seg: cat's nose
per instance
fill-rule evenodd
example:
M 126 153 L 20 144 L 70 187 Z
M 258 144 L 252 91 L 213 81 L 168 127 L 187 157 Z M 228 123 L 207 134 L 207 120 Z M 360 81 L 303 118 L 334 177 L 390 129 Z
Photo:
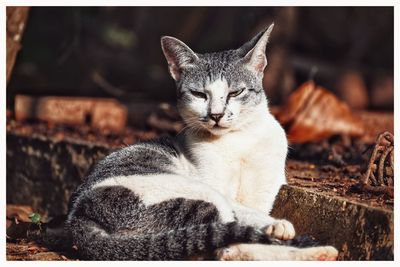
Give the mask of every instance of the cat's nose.
M 217 123 L 218 123 L 220 119 L 224 116 L 224 113 L 213 113 L 215 114 L 211 114 L 209 115 L 211 119 L 215 121 Z

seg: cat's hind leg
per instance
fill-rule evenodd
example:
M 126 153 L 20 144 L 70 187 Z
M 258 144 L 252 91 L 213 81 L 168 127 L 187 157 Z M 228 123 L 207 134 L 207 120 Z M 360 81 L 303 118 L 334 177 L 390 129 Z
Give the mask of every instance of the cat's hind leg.
M 236 244 L 223 248 L 216 250 L 216 259 L 226 261 L 251 260 L 283 260 L 306 261 L 329 261 L 336 260 L 338 256 L 338 252 L 333 246 L 323 246 L 303 248 L 299 248 L 287 246 L 256 244 Z

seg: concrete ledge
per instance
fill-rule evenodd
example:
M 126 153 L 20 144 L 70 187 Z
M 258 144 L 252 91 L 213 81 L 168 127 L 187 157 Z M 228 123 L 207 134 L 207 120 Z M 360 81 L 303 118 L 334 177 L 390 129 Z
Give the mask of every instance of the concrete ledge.
M 13 134 L 7 134 L 6 139 L 7 144 L 6 161 L 7 178 L 6 187 L 6 200 L 8 204 L 22 204 L 31 206 L 33 210 L 53 216 L 67 213 L 67 204 L 70 196 L 77 186 L 79 185 L 91 166 L 98 160 L 102 158 L 109 153 L 110 148 L 83 143 L 63 141 L 53 141 L 43 137 L 31 137 Z
M 287 219 L 293 223 L 298 234 L 308 234 L 313 236 L 322 243 L 335 246 L 340 252 L 339 259 L 346 260 L 393 260 L 394 230 L 394 224 L 393 211 L 370 207 L 364 204 L 350 202 L 344 198 L 328 196 L 308 189 L 291 186 L 283 186 L 275 202 L 272 214 L 274 217 Z

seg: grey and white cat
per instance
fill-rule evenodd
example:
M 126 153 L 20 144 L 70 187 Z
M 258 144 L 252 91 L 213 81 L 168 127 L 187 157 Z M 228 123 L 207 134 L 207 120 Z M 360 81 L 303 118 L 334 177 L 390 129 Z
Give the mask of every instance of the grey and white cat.
M 111 154 L 97 164 L 83 183 L 72 196 L 67 226 L 82 257 L 95 260 L 169 260 L 190 259 L 194 257 L 212 257 L 222 260 L 302 260 L 333 259 L 337 258 L 337 249 L 328 246 L 301 248 L 282 245 L 295 237 L 294 227 L 289 221 L 274 219 L 268 215 L 280 186 L 286 183 L 285 172 L 285 162 L 287 151 L 287 141 L 284 130 L 269 112 L 266 98 L 262 85 L 263 72 L 267 64 L 265 49 L 273 24 L 266 30 L 261 32 L 239 49 L 207 54 L 196 53 L 178 39 L 166 36 L 161 38 L 161 45 L 169 67 L 170 74 L 176 82 L 178 99 L 178 109 L 186 125 L 186 129 L 174 139 L 166 138 L 150 142 L 142 142 L 122 149 Z

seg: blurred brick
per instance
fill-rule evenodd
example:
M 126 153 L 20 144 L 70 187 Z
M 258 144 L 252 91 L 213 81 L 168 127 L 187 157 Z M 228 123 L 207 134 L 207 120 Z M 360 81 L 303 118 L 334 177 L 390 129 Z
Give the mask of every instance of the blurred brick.
M 376 79 L 373 83 L 371 93 L 371 105 L 373 108 L 388 109 L 392 109 L 394 106 L 394 80 L 393 76 L 387 75 L 389 76 L 383 76 Z
M 353 71 L 348 71 L 341 75 L 338 82 L 337 88 L 339 96 L 342 100 L 348 104 L 351 108 L 356 109 L 367 109 L 369 102 L 368 96 L 368 92 L 364 80 L 362 76 L 359 72 Z
M 39 97 L 37 98 L 18 94 L 15 98 L 15 117 L 17 121 L 22 121 L 30 119 L 36 119 L 50 123 L 72 125 L 83 125 L 87 124 L 97 130 L 118 133 L 122 131 L 126 125 L 127 117 L 127 108 L 114 99 L 98 98 L 66 97 Z

